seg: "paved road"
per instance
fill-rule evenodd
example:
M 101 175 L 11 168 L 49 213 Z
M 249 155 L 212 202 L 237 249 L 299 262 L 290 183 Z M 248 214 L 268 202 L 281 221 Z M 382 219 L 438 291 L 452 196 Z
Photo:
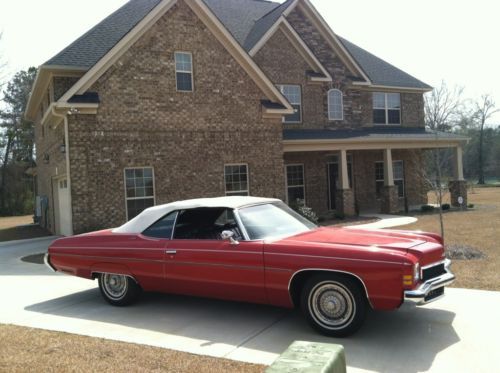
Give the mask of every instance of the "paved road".
M 340 343 L 345 346 L 349 372 L 494 372 L 500 365 L 498 335 L 500 335 L 500 292 L 454 289 L 448 289 L 445 299 L 424 307 L 404 306 L 395 312 L 371 312 L 362 330 L 352 337 L 345 339 L 325 338 L 312 331 L 298 312 L 271 307 L 176 296 L 151 294 L 144 297 L 140 303 L 126 308 L 109 307 L 101 298 L 95 282 L 52 273 L 42 265 L 21 262 L 20 257 L 45 251 L 49 240 L 13 245 L 0 244 L 0 292 L 2 299 L 0 310 L 0 322 L 151 345 L 200 354 L 258 363 L 269 364 L 294 340 L 305 340 Z

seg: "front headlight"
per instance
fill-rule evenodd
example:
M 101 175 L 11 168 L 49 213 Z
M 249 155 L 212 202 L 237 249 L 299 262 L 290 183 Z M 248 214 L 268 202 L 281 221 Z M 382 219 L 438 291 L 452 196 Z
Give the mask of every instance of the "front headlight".
M 414 283 L 418 282 L 420 279 L 420 267 L 419 263 L 417 263 L 414 265 L 414 269 L 413 278 Z

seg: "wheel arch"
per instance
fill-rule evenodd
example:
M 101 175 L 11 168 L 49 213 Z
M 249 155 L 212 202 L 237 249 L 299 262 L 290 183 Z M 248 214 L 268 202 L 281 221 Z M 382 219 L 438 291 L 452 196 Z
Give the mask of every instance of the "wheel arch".
M 289 281 L 288 288 L 289 295 L 294 306 L 297 307 L 300 305 L 300 297 L 301 291 L 304 285 L 309 278 L 317 274 L 325 273 L 325 272 L 329 273 L 336 274 L 349 278 L 353 279 L 361 288 L 364 292 L 367 301 L 369 305 L 373 308 L 369 296 L 367 288 L 363 280 L 357 275 L 351 272 L 346 271 L 329 269 L 313 268 L 308 268 L 306 269 L 302 269 L 294 272 Z

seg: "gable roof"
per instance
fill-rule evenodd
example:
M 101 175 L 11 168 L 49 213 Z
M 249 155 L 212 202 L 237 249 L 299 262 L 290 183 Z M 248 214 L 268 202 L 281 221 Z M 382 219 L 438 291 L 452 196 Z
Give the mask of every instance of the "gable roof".
M 42 65 L 39 73 L 44 69 L 67 69 L 78 70 L 83 72 L 91 69 L 122 40 L 162 2 L 162 0 L 131 0 L 124 5 Z M 308 0 L 288 0 L 281 4 L 264 0 L 202 0 L 208 9 L 212 12 L 244 50 L 249 51 L 273 26 L 283 15 L 297 4 L 305 4 L 312 9 L 312 13 L 317 13 Z M 343 38 L 338 38 L 340 44 L 362 71 L 365 76 L 369 77 L 374 85 L 425 90 L 430 90 L 431 87 Z
M 243 46 L 256 21 L 260 19 L 273 10 L 277 8 L 280 4 L 274 2 L 262 0 L 203 0 L 207 5 L 231 33 L 236 40 Z
M 411 88 L 432 89 L 432 87 L 394 66 L 367 51 L 339 36 L 338 38 L 363 69 L 370 79 L 373 85 L 388 86 L 394 87 Z
M 48 65 L 81 67 L 89 69 L 93 66 L 115 45 L 127 34 L 148 14 L 162 1 L 160 0 L 131 0 L 103 20 L 56 55 L 42 65 Z

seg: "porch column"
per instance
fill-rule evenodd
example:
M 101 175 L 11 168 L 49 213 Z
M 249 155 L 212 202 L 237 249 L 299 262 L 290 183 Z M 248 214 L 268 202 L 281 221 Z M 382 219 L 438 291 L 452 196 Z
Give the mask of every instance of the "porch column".
M 452 206 L 456 207 L 460 207 L 467 208 L 467 184 L 464 178 L 463 171 L 462 148 L 459 144 L 458 146 L 454 148 L 454 154 L 453 168 L 454 180 L 449 181 L 449 187 L 451 198 L 451 202 Z M 462 200 L 462 204 L 459 203 L 459 200 Z
M 383 150 L 384 158 L 384 186 L 382 190 L 381 197 L 381 212 L 384 213 L 389 214 L 398 212 L 398 193 L 394 183 L 393 163 L 392 158 L 392 150 L 389 148 Z
M 349 184 L 348 164 L 347 159 L 347 150 L 340 150 L 339 163 L 339 180 L 338 187 L 336 195 L 336 202 L 337 212 L 346 215 L 351 216 L 356 214 L 355 207 L 354 198 L 354 194 L 352 189 Z

